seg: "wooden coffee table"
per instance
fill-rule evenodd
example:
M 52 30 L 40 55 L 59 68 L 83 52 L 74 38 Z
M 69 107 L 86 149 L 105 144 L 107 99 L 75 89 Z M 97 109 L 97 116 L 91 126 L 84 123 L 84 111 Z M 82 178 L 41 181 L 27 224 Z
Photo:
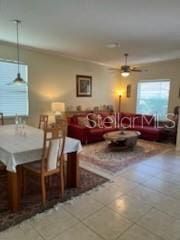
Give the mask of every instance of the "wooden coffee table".
M 103 137 L 108 143 L 108 147 L 112 150 L 118 150 L 129 149 L 133 150 L 135 145 L 136 145 L 138 137 L 142 134 L 141 133 L 137 131 L 124 130 L 122 131 L 115 131 L 104 134 Z

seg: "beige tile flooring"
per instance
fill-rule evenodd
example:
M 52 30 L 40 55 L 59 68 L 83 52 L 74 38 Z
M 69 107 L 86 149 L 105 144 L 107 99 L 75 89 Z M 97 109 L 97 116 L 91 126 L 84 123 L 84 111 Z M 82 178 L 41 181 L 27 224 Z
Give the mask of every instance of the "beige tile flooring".
M 59 204 L 53 209 L 45 213 L 38 215 L 27 221 L 0 234 L 0 240 L 104 240 L 180 240 L 180 154 L 174 152 L 170 152 L 165 154 L 159 155 L 127 168 L 120 172 L 115 176 L 111 177 L 110 181 L 102 186 L 63 204 Z

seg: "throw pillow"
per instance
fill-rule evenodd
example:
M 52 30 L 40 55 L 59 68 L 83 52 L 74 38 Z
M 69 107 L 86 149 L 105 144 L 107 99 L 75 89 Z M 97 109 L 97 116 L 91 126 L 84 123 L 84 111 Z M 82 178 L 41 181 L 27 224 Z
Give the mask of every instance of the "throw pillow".
M 91 126 L 87 117 L 80 117 L 76 118 L 78 119 L 78 125 L 82 127 L 86 127 L 91 128 Z

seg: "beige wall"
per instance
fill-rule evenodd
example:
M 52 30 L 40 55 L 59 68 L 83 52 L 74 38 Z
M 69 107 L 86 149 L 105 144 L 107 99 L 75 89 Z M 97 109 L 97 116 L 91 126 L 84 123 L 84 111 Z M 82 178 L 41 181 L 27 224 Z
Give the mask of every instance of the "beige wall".
M 178 105 L 180 105 L 180 99 L 178 95 L 179 94 L 180 82 L 180 60 L 170 60 L 172 61 L 161 62 L 145 65 L 139 67 L 145 69 L 149 70 L 147 72 L 137 73 L 132 73 L 130 77 L 126 78 L 121 78 L 121 88 L 124 92 L 124 96 L 122 98 L 122 111 L 131 112 L 135 112 L 136 110 L 137 85 L 138 81 L 141 80 L 149 80 L 166 79 L 170 79 L 171 83 L 170 95 L 169 100 L 169 112 L 173 111 L 174 107 Z M 132 86 L 132 93 L 130 98 L 126 98 L 126 88 L 127 84 L 131 84 Z
M 46 113 L 50 112 L 50 106 L 52 101 L 60 101 L 65 102 L 66 106 L 71 105 L 75 106 L 80 105 L 84 108 L 107 104 L 115 104 L 116 102 L 115 95 L 113 91 L 118 85 L 118 74 L 110 73 L 107 68 L 96 64 L 72 59 L 59 56 L 26 49 L 23 49 L 21 53 L 21 60 L 28 65 L 29 87 L 30 111 L 29 123 L 32 124 L 37 125 L 38 118 L 40 113 Z M 76 80 L 75 78 L 76 74 L 81 74 L 90 75 L 93 77 L 92 98 L 76 98 Z M 16 49 L 12 45 L 0 44 L 0 58 L 16 60 Z

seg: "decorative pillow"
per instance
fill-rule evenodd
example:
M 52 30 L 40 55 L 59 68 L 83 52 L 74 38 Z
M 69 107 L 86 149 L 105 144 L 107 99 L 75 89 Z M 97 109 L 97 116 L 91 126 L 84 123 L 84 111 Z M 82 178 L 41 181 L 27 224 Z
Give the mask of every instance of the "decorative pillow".
M 78 125 L 82 127 L 87 127 L 91 128 L 91 126 L 87 117 L 79 117 L 77 118 L 78 122 Z
M 92 127 L 97 127 L 102 128 L 103 123 L 102 120 L 102 116 L 99 114 L 92 113 L 88 115 L 89 120 L 90 118 L 90 123 Z

